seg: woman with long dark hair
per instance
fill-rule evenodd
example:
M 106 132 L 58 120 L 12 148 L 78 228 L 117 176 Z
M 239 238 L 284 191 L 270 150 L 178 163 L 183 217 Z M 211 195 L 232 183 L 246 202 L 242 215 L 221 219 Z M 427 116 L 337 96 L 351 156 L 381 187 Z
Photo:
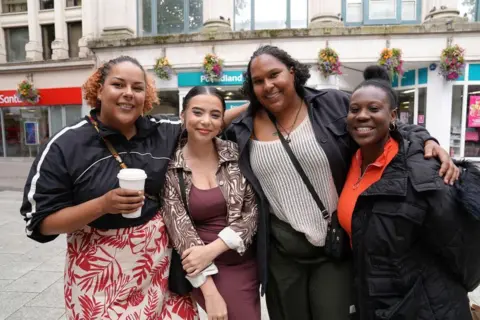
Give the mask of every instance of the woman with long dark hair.
M 263 46 L 254 52 L 247 69 L 243 89 L 250 101 L 250 106 L 243 116 L 235 120 L 226 133 L 227 137 L 238 143 L 240 155 L 239 162 L 240 168 L 253 187 L 257 195 L 259 208 L 259 222 L 257 236 L 257 253 L 262 291 L 266 290 L 266 298 L 270 317 L 275 320 L 290 319 L 300 320 L 321 319 L 347 319 L 353 311 L 352 268 L 352 259 L 338 261 L 325 254 L 324 247 L 327 230 L 331 215 L 337 208 L 338 197 L 343 187 L 352 155 L 359 148 L 346 131 L 346 119 L 349 103 L 349 95 L 338 90 L 315 90 L 304 86 L 310 76 L 308 66 L 294 59 L 286 52 L 275 46 Z M 452 182 L 458 177 L 458 171 L 445 151 L 420 126 L 403 126 L 399 128 L 404 136 L 425 148 L 425 155 L 438 154 L 444 165 L 441 170 L 446 182 Z M 326 210 L 320 209 L 298 172 L 280 138 L 280 134 L 293 152 Z
M 260 320 L 260 306 L 259 287 L 255 256 L 251 244 L 256 231 L 258 212 L 253 190 L 238 168 L 238 148 L 235 143 L 217 138 L 224 126 L 223 119 L 226 107 L 224 99 L 219 91 L 213 87 L 193 87 L 184 98 L 181 116 L 185 132 L 185 138 L 181 140 L 175 155 L 170 164 L 165 187 L 163 212 L 166 225 L 174 247 L 182 257 L 183 266 L 193 287 L 193 297 L 206 311 L 210 319 L 249 320 Z

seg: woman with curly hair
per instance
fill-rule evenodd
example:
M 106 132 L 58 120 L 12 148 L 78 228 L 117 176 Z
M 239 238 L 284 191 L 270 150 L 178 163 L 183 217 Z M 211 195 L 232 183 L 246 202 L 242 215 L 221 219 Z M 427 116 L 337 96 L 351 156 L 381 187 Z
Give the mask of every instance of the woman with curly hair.
M 171 251 L 162 216 L 159 212 L 160 200 L 155 196 L 161 194 L 169 161 L 176 148 L 180 129 L 180 120 L 166 117 L 158 119 L 144 115 L 158 99 L 153 82 L 137 60 L 126 55 L 109 61 L 98 68 L 84 85 L 85 98 L 93 108 L 89 115 L 74 125 L 64 128 L 51 138 L 33 164 L 25 188 L 21 213 L 25 218 L 27 236 L 42 243 L 54 240 L 59 234 L 67 234 L 67 254 L 64 283 L 67 319 L 195 319 L 199 316 L 190 298 L 177 296 L 168 290 L 168 279 Z M 147 176 L 144 193 L 120 188 L 117 177 L 120 169 L 125 167 L 143 169 Z M 130 214 L 142 206 L 140 217 L 133 218 Z
M 348 134 L 345 121 L 349 106 L 349 96 L 338 90 L 315 90 L 304 86 L 310 76 L 309 67 L 294 59 L 286 52 L 277 47 L 266 45 L 255 51 L 248 65 L 243 88 L 250 101 L 248 111 L 233 123 L 226 133 L 228 138 L 237 142 L 239 149 L 239 167 L 252 186 L 257 195 L 259 210 L 259 218 L 257 236 L 257 260 L 263 293 L 266 289 L 266 299 L 270 317 L 276 320 L 347 319 L 354 310 L 352 306 L 352 262 L 350 258 L 340 261 L 326 254 L 324 248 L 327 230 L 331 215 L 337 208 L 338 196 L 344 185 L 352 155 L 358 147 Z M 446 152 L 434 142 L 423 128 L 416 126 L 401 126 L 402 133 L 415 143 L 425 144 L 425 154 L 438 154 L 444 164 L 442 174 L 447 171 L 446 180 L 451 183 L 458 175 L 458 171 Z M 311 184 L 309 189 L 305 182 L 305 175 Z M 303 170 L 304 178 L 299 174 L 298 167 Z M 292 153 L 298 164 L 292 162 Z M 324 208 L 320 209 L 319 202 L 323 203 Z

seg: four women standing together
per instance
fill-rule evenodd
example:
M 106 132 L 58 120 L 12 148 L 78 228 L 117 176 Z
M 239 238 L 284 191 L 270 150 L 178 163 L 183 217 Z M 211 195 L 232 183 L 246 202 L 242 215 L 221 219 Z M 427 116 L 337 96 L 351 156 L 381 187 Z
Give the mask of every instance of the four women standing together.
M 236 143 L 215 138 L 243 109 L 225 111 L 225 101 L 215 89 L 198 87 L 191 90 L 183 104 L 182 119 L 184 134 L 180 139 L 181 121 L 143 116 L 155 100 L 154 89 L 140 64 L 131 58 L 122 57 L 104 64 L 86 83 L 87 99 L 94 108 L 89 118 L 62 130 L 49 141 L 34 163 L 25 188 L 25 198 L 21 210 L 27 222 L 27 235 L 40 242 L 52 241 L 60 233 L 68 233 L 67 266 L 65 276 L 65 299 L 69 318 L 83 317 L 87 312 L 95 312 L 95 317 L 155 319 L 194 319 L 198 314 L 189 296 L 180 297 L 167 290 L 170 256 L 167 231 L 173 246 L 181 256 L 187 278 L 194 288 L 191 295 L 207 312 L 210 319 L 260 319 L 258 285 L 266 292 L 270 319 L 347 319 L 354 311 L 364 319 L 409 319 L 401 313 L 376 311 L 396 307 L 417 284 L 410 276 L 393 298 L 383 298 L 380 305 L 362 285 L 369 274 L 362 264 L 365 259 L 377 259 L 375 266 L 381 270 L 388 257 L 384 242 L 372 245 L 379 253 L 369 257 L 364 245 L 377 231 L 368 229 L 373 235 L 365 240 L 361 222 L 356 238 L 356 222 L 359 214 L 351 215 L 357 207 L 342 205 L 341 189 L 349 190 L 352 172 L 362 155 L 355 154 L 363 138 L 386 133 L 373 114 L 382 109 L 371 102 L 350 103 L 347 95 L 337 90 L 317 91 L 304 86 L 309 77 L 308 68 L 277 47 L 265 46 L 256 51 L 249 63 L 243 88 L 250 101 L 249 108 L 226 129 L 225 136 Z M 458 171 L 447 154 L 421 127 L 396 125 L 394 136 L 400 141 L 407 139 L 410 149 L 422 155 L 438 154 L 443 165 L 440 170 L 448 183 L 456 180 Z M 339 261 L 327 256 L 323 248 L 330 217 L 338 205 L 342 223 L 347 231 L 351 220 L 354 260 L 368 274 L 353 272 L 351 258 Z M 129 167 L 144 169 L 147 174 L 145 193 L 118 188 L 119 161 Z M 320 210 L 297 171 L 279 137 L 287 143 L 326 209 L 326 214 Z M 393 143 L 388 138 L 370 138 L 377 151 L 364 157 L 369 166 L 360 168 L 367 173 L 377 168 L 375 160 Z M 131 212 L 143 205 L 142 216 L 133 220 L 117 214 Z M 421 319 L 434 319 L 418 308 L 407 311 Z M 403 227 L 411 210 L 395 210 Z M 461 319 L 433 310 L 438 319 Z M 364 297 L 356 302 L 353 287 L 353 277 L 358 291 Z M 380 163 L 388 169 L 394 151 Z M 408 191 L 413 177 L 406 174 L 403 179 Z M 390 98 L 392 91 L 385 91 L 393 111 L 396 100 Z M 460 284 L 456 292 L 460 302 L 465 289 Z M 387 205 L 387 211 L 402 202 L 398 199 Z M 382 99 L 369 90 L 363 97 Z M 449 252 L 433 252 L 431 261 Z M 415 275 L 420 274 L 421 264 L 412 256 L 417 266 Z M 453 189 L 436 183 L 439 191 Z M 402 244 L 405 253 L 413 252 L 407 244 Z M 351 115 L 361 109 L 361 118 Z M 115 150 L 112 154 L 106 144 L 112 144 Z M 372 197 L 364 201 L 371 204 L 377 200 Z M 369 124 L 360 129 L 357 122 Z M 422 217 L 430 217 L 426 208 Z M 459 305 L 457 315 L 464 315 Z M 353 186 L 356 197 L 361 193 Z M 427 220 L 417 220 L 420 226 Z M 438 275 L 450 275 L 450 270 Z M 393 273 L 386 276 L 392 282 Z M 456 283 L 453 276 L 449 283 Z

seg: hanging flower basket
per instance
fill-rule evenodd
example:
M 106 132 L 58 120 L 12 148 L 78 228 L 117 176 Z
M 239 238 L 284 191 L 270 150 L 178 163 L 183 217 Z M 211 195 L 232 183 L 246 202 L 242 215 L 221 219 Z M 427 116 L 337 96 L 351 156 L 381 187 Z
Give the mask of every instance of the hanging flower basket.
M 38 103 L 40 99 L 40 96 L 37 90 L 32 83 L 26 80 L 24 80 L 20 83 L 19 83 L 17 88 L 16 95 L 19 100 L 23 102 L 27 102 L 33 104 Z
M 318 55 L 318 66 L 320 71 L 325 79 L 332 75 L 341 75 L 342 73 L 340 69 L 341 63 L 338 55 L 335 50 L 327 47 L 321 50 Z
M 382 51 L 378 60 L 378 65 L 382 66 L 386 69 L 389 74 L 392 81 L 395 75 L 402 77 L 403 73 L 404 73 L 403 66 L 402 53 L 400 49 L 395 48 L 389 49 L 391 48 L 386 48 L 382 50 Z
M 221 78 L 223 74 L 223 60 L 214 54 L 209 53 L 205 57 L 203 63 L 203 73 L 205 76 L 208 82 L 215 82 L 220 81 Z
M 443 50 L 441 54 L 440 61 L 439 74 L 443 76 L 447 81 L 454 81 L 464 74 L 465 67 L 464 54 L 464 49 L 457 45 L 453 45 L 448 47 Z
M 154 69 L 155 74 L 161 79 L 164 80 L 170 80 L 172 75 L 174 72 L 172 67 L 167 57 L 157 58 Z

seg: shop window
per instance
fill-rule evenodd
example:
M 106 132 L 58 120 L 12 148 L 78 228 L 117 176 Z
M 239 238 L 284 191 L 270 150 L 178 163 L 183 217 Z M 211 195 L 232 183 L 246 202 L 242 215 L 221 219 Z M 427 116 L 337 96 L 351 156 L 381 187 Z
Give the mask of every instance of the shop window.
M 346 24 L 363 24 L 367 25 L 386 24 L 415 24 L 420 23 L 422 19 L 421 14 L 421 0 L 343 0 L 342 6 L 343 5 L 342 15 Z
M 66 6 L 69 7 L 81 6 L 82 5 L 82 1 L 80 0 L 66 0 Z
M 55 134 L 59 131 L 66 126 L 72 125 L 76 123 L 80 120 L 81 116 L 81 106 L 71 105 L 65 106 L 53 106 L 49 108 L 50 126 L 50 131 L 53 136 Z
M 464 143 L 465 141 L 464 153 L 464 157 L 480 157 L 480 85 L 469 85 L 468 88 L 467 105 L 465 117 L 466 125 Z
M 415 89 L 409 89 L 411 90 L 406 90 L 398 92 L 399 98 L 399 106 L 397 115 L 400 122 L 406 124 L 414 124 L 414 109 L 415 93 Z
M 54 24 L 51 24 L 47 25 L 42 25 L 41 27 L 42 35 L 43 57 L 44 60 L 51 60 L 52 58 L 52 50 L 51 46 L 52 42 L 55 40 L 55 29 Z
M 418 91 L 418 107 L 417 124 L 421 126 L 426 127 L 426 115 L 427 95 L 427 88 L 419 88 Z
M 17 28 L 4 28 L 7 56 L 7 62 L 11 62 L 24 61 L 26 60 L 26 54 L 25 47 L 29 40 L 28 27 L 21 27 Z
M 139 18 L 140 25 L 142 28 L 142 35 L 167 34 L 172 34 L 196 32 L 203 26 L 203 0 L 197 0 L 138 0 L 139 9 L 138 11 L 141 15 Z
M 39 0 L 40 2 L 40 10 L 54 9 L 54 0 Z
M 23 12 L 27 12 L 27 0 L 2 0 L 2 13 L 8 13 Z
M 452 99 L 451 127 L 450 138 L 450 156 L 461 157 L 461 141 L 462 121 L 463 108 L 462 110 L 463 102 L 463 86 L 455 85 L 457 86 L 453 86 Z
M 3 112 L 5 133 L 5 142 L 6 156 L 13 157 L 34 157 L 39 153 L 40 145 L 44 143 L 48 140 L 49 136 L 48 111 L 48 107 L 10 107 L 6 108 L 1 108 L 0 112 Z
M 79 22 L 75 22 L 67 23 L 68 33 L 69 56 L 71 58 L 78 57 L 79 55 L 79 47 L 78 43 L 82 36 L 82 21 L 77 21 Z
M 234 0 L 234 22 L 233 27 L 235 31 L 244 30 L 278 29 L 293 28 L 306 28 L 308 24 L 308 19 L 307 10 L 308 4 L 306 0 Z

